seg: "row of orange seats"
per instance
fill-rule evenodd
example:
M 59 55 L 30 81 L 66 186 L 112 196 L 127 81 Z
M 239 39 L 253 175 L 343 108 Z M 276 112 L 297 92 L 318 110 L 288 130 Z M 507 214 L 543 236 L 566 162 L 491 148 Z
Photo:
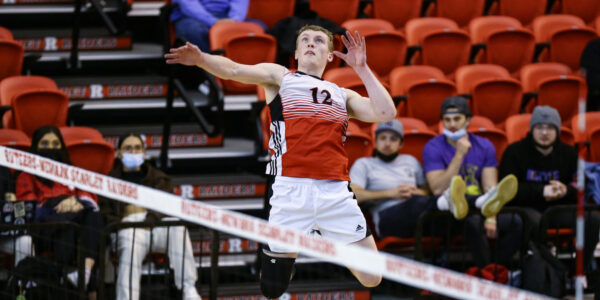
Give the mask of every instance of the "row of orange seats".
M 89 127 L 74 126 L 70 127 L 59 127 L 62 136 L 73 165 L 78 167 L 103 174 L 107 174 L 112 169 L 115 151 L 113 146 L 104 140 L 103 136 L 98 130 Z M 31 145 L 31 141 L 25 132 L 14 129 L 0 129 L 0 145 L 13 148 L 24 151 L 28 151 Z
M 502 16 L 490 16 L 477 18 L 472 21 L 468 32 L 461 30 L 453 20 L 441 18 L 424 18 L 412 19 L 405 25 L 405 33 L 396 31 L 391 23 L 376 19 L 359 19 L 347 21 L 343 25 L 352 31 L 357 30 L 365 37 L 367 45 L 367 60 L 370 66 L 383 82 L 391 82 L 391 71 L 400 66 L 409 65 L 428 65 L 438 68 L 447 79 L 457 78 L 457 70 L 470 62 L 500 65 L 508 71 L 508 75 L 518 79 L 524 72 L 523 67 L 534 61 L 536 46 L 540 51 L 539 60 L 562 63 L 567 66 L 565 75 L 576 74 L 579 70 L 581 54 L 588 42 L 598 37 L 596 32 L 586 27 L 584 22 L 576 16 L 568 15 L 544 15 L 535 19 L 533 32 L 521 26 L 520 22 L 514 18 Z M 246 64 L 254 64 L 262 62 L 274 62 L 276 58 L 277 41 L 258 25 L 244 22 L 236 23 L 218 23 L 210 29 L 211 50 L 224 50 L 224 55 L 238 62 Z M 222 81 L 224 92 L 230 94 L 253 93 L 255 86 L 229 81 Z M 336 57 L 332 63 L 328 64 L 327 71 L 340 66 L 340 60 Z M 337 50 L 342 50 L 342 45 L 337 36 L 335 46 Z
M 535 17 L 543 15 L 547 12 L 558 14 L 570 14 L 578 16 L 588 24 L 592 24 L 595 21 L 600 22 L 597 18 L 600 10 L 600 2 L 593 0 L 526 0 L 438 0 L 434 1 L 422 0 L 399 1 L 395 0 L 373 0 L 363 9 L 363 13 L 370 17 L 389 21 L 398 29 L 402 28 L 410 20 L 424 16 L 450 18 L 462 27 L 466 27 L 472 19 L 485 15 L 496 15 L 509 16 L 517 19 L 528 27 Z M 273 26 L 279 21 L 294 14 L 296 0 L 250 0 L 247 17 L 263 21 L 269 28 Z M 358 17 L 361 0 L 309 0 L 309 7 L 321 17 L 329 19 L 339 25 L 347 21 Z M 550 1 L 552 5 L 548 8 Z
M 497 159 L 500 160 L 507 146 L 524 138 L 529 131 L 529 125 L 531 114 L 520 114 L 509 117 L 506 121 L 506 130 L 498 129 L 488 118 L 476 115 L 471 118 L 467 131 L 489 139 L 496 148 Z M 588 161 L 600 162 L 600 112 L 587 112 L 585 116 L 585 131 L 579 131 L 580 114 L 567 121 L 572 124 L 572 129 L 565 126 L 561 127 L 560 137 L 563 142 L 577 147 L 581 156 Z M 403 125 L 405 134 L 403 146 L 399 153 L 412 155 L 422 162 L 422 152 L 425 145 L 429 140 L 442 132 L 442 125 L 439 121 L 437 130 L 432 130 L 421 120 L 414 118 L 397 118 Z M 350 167 L 357 158 L 371 156 L 374 148 L 374 135 L 376 124 L 369 124 L 365 127 L 362 122 L 351 119 L 347 131 L 347 138 L 345 146 L 349 159 Z

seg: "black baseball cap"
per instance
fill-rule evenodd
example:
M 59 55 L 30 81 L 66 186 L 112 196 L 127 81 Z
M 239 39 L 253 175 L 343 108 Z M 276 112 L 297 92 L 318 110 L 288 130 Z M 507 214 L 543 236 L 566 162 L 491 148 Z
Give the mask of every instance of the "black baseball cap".
M 467 99 L 461 96 L 452 96 L 445 99 L 442 104 L 441 109 L 441 117 L 445 114 L 463 114 L 467 116 L 467 117 L 471 117 L 472 115 L 470 111 L 469 106 Z M 457 111 L 447 112 L 447 110 L 452 108 L 457 109 Z

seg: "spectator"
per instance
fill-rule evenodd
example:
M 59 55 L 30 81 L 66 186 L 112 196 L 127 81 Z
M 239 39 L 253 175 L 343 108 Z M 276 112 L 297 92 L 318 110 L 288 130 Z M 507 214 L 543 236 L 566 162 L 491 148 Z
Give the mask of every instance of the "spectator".
M 590 41 L 586 46 L 581 56 L 581 64 L 582 74 L 585 74 L 588 89 L 587 96 L 588 96 L 587 103 L 587 111 L 600 111 L 600 38 Z
M 539 225 L 542 214 L 549 207 L 562 204 L 577 204 L 577 192 L 574 186 L 577 169 L 577 154 L 575 148 L 560 141 L 561 118 L 556 109 L 548 106 L 539 106 L 534 109 L 530 123 L 530 131 L 525 138 L 508 146 L 502 157 L 499 171 L 501 175 L 508 174 L 515 174 L 519 182 L 518 192 L 511 205 L 521 206 L 525 211 L 532 227 L 534 238 L 539 238 Z M 594 258 L 594 251 L 599 240 L 600 215 L 594 211 L 586 213 L 584 255 L 585 269 L 588 276 L 588 284 L 595 288 L 596 298 L 600 297 L 600 280 Z M 549 226 L 557 228 L 575 228 L 576 219 L 575 211 L 560 213 L 550 220 Z
M 156 227 L 151 230 L 140 228 L 135 229 L 131 228 L 122 229 L 118 233 L 118 242 L 119 264 L 116 291 L 118 300 L 130 299 L 137 300 L 139 296 L 142 262 L 149 251 L 158 252 L 167 252 L 171 266 L 174 270 L 175 283 L 178 289 L 183 290 L 183 300 L 201 299 L 195 287 L 197 275 L 190 239 L 186 228 L 182 226 L 175 227 Z M 118 157 L 109 175 L 117 178 L 169 192 L 173 191 L 171 179 L 165 174 L 144 161 L 146 150 L 142 138 L 138 135 L 130 134 L 120 138 L 117 153 Z M 126 222 L 134 222 L 168 220 L 177 220 L 137 206 L 102 198 L 101 200 L 102 212 L 108 223 L 121 221 Z
M 22 234 L 18 234 L 7 232 L 0 232 L 0 251 L 5 253 L 14 254 L 14 262 L 15 266 L 23 259 L 28 256 L 34 256 L 34 251 L 31 236 Z M 4 202 L 13 202 L 17 200 L 14 192 L 15 188 L 14 178 L 8 168 L 0 167 L 0 195 L 4 195 Z
M 52 222 L 69 221 L 79 224 L 83 231 L 83 254 L 85 258 L 85 286 L 89 283 L 92 270 L 97 256 L 98 244 L 103 228 L 103 224 L 98 208 L 96 195 L 24 172 L 18 175 L 16 183 L 16 195 L 18 200 L 37 200 L 38 207 L 36 213 L 36 220 L 40 222 Z M 70 159 L 60 131 L 55 126 L 44 126 L 37 129 L 33 134 L 30 152 L 66 164 L 71 164 Z M 76 259 L 75 248 L 77 236 L 75 230 L 69 229 L 61 229 L 53 232 L 52 239 L 53 249 L 57 262 L 65 265 L 70 264 Z M 77 270 L 68 274 L 67 278 L 75 285 L 77 284 Z
M 442 135 L 433 138 L 425 146 L 423 152 L 424 171 L 430 187 L 434 195 L 439 195 L 451 185 L 451 179 L 455 176 L 464 179 L 466 186 L 462 195 L 466 195 L 467 205 L 464 209 L 475 208 L 480 209 L 483 217 L 479 214 L 470 214 L 466 220 L 466 241 L 477 267 L 482 268 L 491 263 L 491 256 L 488 244 L 488 239 L 498 239 L 497 256 L 497 263 L 507 265 L 516 251 L 520 248 L 522 221 L 517 215 L 501 214 L 496 218 L 496 214 L 500 211 L 501 206 L 512 200 L 517 190 L 517 181 L 514 176 L 508 175 L 497 185 L 497 161 L 494 147 L 489 140 L 466 132 L 471 115 L 466 98 L 455 96 L 444 99 L 441 109 L 441 117 L 444 130 Z M 497 201 L 487 201 L 491 197 Z
M 249 0 L 174 0 L 173 3 L 178 4 L 171 14 L 170 21 L 174 23 L 176 36 L 198 46 L 204 52 L 210 52 L 209 35 L 210 28 L 215 24 L 221 22 L 250 21 L 258 24 L 266 29 L 266 26 L 259 21 L 246 18 L 249 4 Z

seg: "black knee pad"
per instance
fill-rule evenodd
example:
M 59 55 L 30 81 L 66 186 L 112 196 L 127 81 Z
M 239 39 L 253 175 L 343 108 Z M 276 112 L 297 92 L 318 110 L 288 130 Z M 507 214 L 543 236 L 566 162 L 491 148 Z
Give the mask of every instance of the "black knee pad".
M 260 282 L 261 290 L 264 296 L 271 299 L 280 297 L 287 289 L 292 276 L 293 276 L 295 258 L 273 257 L 268 255 L 261 251 L 261 269 Z

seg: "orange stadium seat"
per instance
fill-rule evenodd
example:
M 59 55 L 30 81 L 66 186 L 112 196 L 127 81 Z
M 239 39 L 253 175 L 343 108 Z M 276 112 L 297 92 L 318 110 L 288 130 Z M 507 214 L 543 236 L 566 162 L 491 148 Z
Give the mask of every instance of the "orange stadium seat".
M 0 26 L 0 41 L 3 40 L 12 40 L 14 39 L 11 31 L 8 29 L 4 27 Z
M 358 158 L 371 156 L 373 152 L 373 137 L 369 134 L 356 123 L 351 121 L 356 119 L 351 119 L 348 123 L 348 127 L 346 131 L 346 140 L 344 144 L 345 149 L 348 157 L 348 169 L 350 169 L 353 164 Z
M 598 34 L 600 34 L 600 14 L 594 21 L 592 25 L 594 27 Z
M 403 145 L 399 152 L 401 154 L 409 154 L 413 156 L 422 164 L 422 152 L 425 145 L 430 139 L 436 136 L 436 133 L 432 131 L 428 128 L 427 124 L 420 120 L 415 118 L 396 118 L 403 124 L 404 130 L 404 136 Z
M 15 124 L 15 128 L 23 131 L 30 137 L 37 128 L 46 125 L 53 125 L 57 127 L 65 126 L 67 117 L 69 99 L 63 92 L 52 90 L 30 90 L 30 91 L 19 93 L 12 101 L 12 110 Z
M 581 96 L 582 86 L 585 82 L 580 76 L 570 75 L 570 70 L 568 66 L 557 63 L 539 63 L 524 66 L 521 71 L 521 80 L 524 92 L 533 92 L 537 93 L 535 100 L 527 105 L 527 111 L 532 112 L 535 105 L 548 105 L 557 109 L 565 126 L 570 126 L 570 119 L 577 113 L 578 101 Z
M 519 114 L 507 118 L 506 123 L 506 128 L 505 133 L 507 138 L 508 144 L 511 144 L 518 141 L 522 139 L 526 136 L 530 129 L 530 124 L 531 114 Z M 560 136 L 561 140 L 567 144 L 574 145 L 574 137 L 573 132 L 568 128 L 562 125 Z
M 27 135 L 23 132 L 19 130 L 9 129 L 0 129 L 0 145 L 7 147 L 15 148 L 24 151 L 28 151 L 31 145 L 31 141 Z
M 497 127 L 503 128 L 505 119 L 509 116 L 518 114 L 520 110 L 523 94 L 521 84 L 516 80 L 512 78 L 507 70 L 501 66 L 489 64 L 479 64 L 477 65 L 468 65 L 460 67 L 456 72 L 456 79 L 457 89 L 459 94 L 470 94 L 472 110 L 473 114 L 483 116 L 489 118 Z
M 269 28 L 273 27 L 277 22 L 285 18 L 293 16 L 296 2 L 295 0 L 250 0 L 247 16 L 248 18 L 260 20 Z
M 220 22 L 222 23 L 217 23 L 210 28 L 209 35 L 210 47 L 212 51 L 219 50 L 223 50 L 227 41 L 233 38 L 241 35 L 241 36 L 264 33 L 264 29 L 259 25 L 255 23 L 251 22 Z
M 546 9 L 547 4 L 547 0 L 529 0 L 525 1 L 521 0 L 498 0 L 498 14 L 500 15 L 513 17 L 519 20 L 523 25 L 528 26 L 533 20 L 536 17 L 544 14 Z
M 326 71 L 323 76 L 323 79 L 330 81 L 336 84 L 341 87 L 351 89 L 359 94 L 364 97 L 368 97 L 368 94 L 365 88 L 361 79 L 351 67 L 342 67 L 338 68 L 334 68 Z M 385 87 L 389 90 L 389 85 L 381 80 L 375 72 L 375 76 L 382 82 Z
M 394 97 L 402 96 L 406 97 L 406 116 L 423 120 L 428 126 L 434 130 L 440 118 L 440 111 L 443 100 L 448 97 L 456 94 L 456 89 L 454 83 L 446 79 L 442 71 L 432 66 L 402 66 L 394 69 L 390 75 L 390 85 L 391 95 Z
M 51 78 L 40 76 L 13 76 L 0 81 L 0 105 L 7 106 L 12 106 L 14 100 L 21 94 L 26 92 L 39 90 L 52 91 L 58 91 L 58 88 L 55 82 Z M 3 128 L 16 128 L 12 111 L 7 111 L 3 117 Z
M 22 70 L 23 64 L 24 54 L 24 50 L 23 46 L 19 43 L 15 41 L 9 40 L 0 40 L 0 80 L 12 76 L 20 75 Z
M 375 18 L 385 20 L 391 22 L 396 29 L 400 29 L 404 27 L 405 23 L 409 20 L 420 16 L 422 4 L 422 0 L 401 1 L 395 0 L 373 0 L 373 12 Z
M 543 15 L 535 18 L 533 22 L 533 30 L 537 43 L 549 43 L 549 49 L 545 50 L 539 57 L 540 61 L 548 61 L 564 63 L 570 67 L 572 71 L 579 71 L 581 54 L 589 41 L 598 37 L 598 34 L 592 29 L 587 27 L 584 21 L 577 16 L 569 15 Z
M 521 23 L 517 19 L 506 16 L 486 16 L 473 19 L 468 26 L 473 43 L 485 45 L 484 52 L 475 59 L 476 63 L 487 63 L 500 65 L 506 68 L 512 74 L 516 74 L 523 65 L 531 63 L 533 59 L 535 47 L 535 40 L 531 31 L 522 27 Z
M 357 18 L 360 0 L 309 0 L 309 4 L 310 10 L 316 12 L 319 16 L 330 20 L 339 25 L 348 20 Z
M 358 31 L 365 38 L 367 53 L 367 60 L 371 69 L 384 78 L 386 78 L 394 67 L 404 65 L 406 57 L 407 43 L 403 35 L 395 31 L 394 26 L 389 21 L 374 19 L 356 19 L 344 22 L 341 26 L 352 32 Z
M 600 1 L 596 0 L 560 0 L 560 10 L 562 14 L 567 14 L 579 16 L 587 25 L 593 22 L 596 16 L 600 15 Z
M 410 46 L 420 46 L 420 50 L 413 58 L 412 62 L 415 64 L 422 64 L 434 66 L 442 70 L 448 76 L 452 76 L 455 70 L 460 66 L 468 63 L 471 46 L 470 36 L 467 33 L 459 29 L 457 24 L 452 20 L 444 18 L 435 18 L 421 18 L 413 19 L 407 22 L 405 28 L 407 40 Z
M 95 172 L 106 174 L 112 169 L 114 157 L 114 149 L 112 145 L 105 141 L 101 133 L 96 129 L 90 127 L 77 126 L 73 127 L 60 127 L 59 129 L 63 138 L 73 165 L 79 167 Z
M 495 124 L 489 119 L 485 117 L 481 116 L 474 115 L 471 119 L 467 131 L 488 139 L 493 144 L 495 148 L 498 161 L 500 160 L 504 151 L 508 145 L 507 137 L 503 131 L 495 127 Z
M 484 12 L 485 0 L 436 0 L 435 3 L 434 15 L 438 17 L 448 18 L 453 20 L 457 23 L 459 27 L 466 27 L 472 19 L 483 15 Z

